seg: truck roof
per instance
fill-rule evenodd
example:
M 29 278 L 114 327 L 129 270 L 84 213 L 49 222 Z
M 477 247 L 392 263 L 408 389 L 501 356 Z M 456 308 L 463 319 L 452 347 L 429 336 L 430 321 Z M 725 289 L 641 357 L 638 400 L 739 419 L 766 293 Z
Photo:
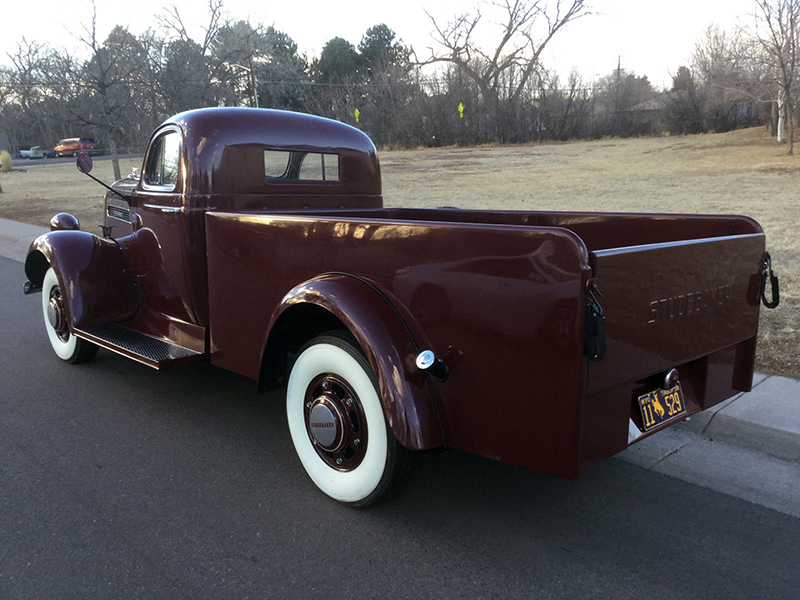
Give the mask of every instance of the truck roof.
M 182 131 L 187 158 L 185 187 L 186 193 L 211 194 L 314 194 L 381 195 L 380 167 L 374 145 L 367 135 L 353 127 L 330 119 L 286 111 L 237 107 L 194 109 L 175 115 L 164 122 L 153 135 L 158 135 L 164 128 L 177 127 Z M 338 155 L 339 177 L 336 181 L 302 181 L 265 177 L 265 154 L 267 150 L 297 152 L 314 152 Z

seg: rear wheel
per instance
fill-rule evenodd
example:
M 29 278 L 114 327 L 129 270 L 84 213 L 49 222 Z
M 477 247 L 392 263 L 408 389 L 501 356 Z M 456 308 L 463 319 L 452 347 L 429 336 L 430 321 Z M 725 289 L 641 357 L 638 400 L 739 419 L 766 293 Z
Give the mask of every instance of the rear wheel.
M 302 349 L 291 371 L 287 388 L 287 418 L 293 443 L 305 470 L 317 486 L 328 496 L 351 506 L 367 506 L 386 496 L 409 471 L 413 454 L 399 444 L 387 424 L 373 371 L 353 341 L 340 336 L 327 335 L 315 338 Z
M 57 276 L 53 268 L 49 268 L 44 278 L 42 288 L 42 303 L 44 322 L 48 337 L 52 347 L 58 357 L 67 362 L 74 364 L 84 363 L 93 359 L 97 353 L 98 347 L 92 343 L 74 336 L 70 330 L 67 317 L 66 300 L 61 290 Z

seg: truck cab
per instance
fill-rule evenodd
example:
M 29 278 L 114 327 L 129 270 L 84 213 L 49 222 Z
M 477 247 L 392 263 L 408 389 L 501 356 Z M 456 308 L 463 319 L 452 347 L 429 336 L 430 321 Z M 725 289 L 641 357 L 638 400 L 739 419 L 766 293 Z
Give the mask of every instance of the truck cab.
M 103 322 L 103 317 L 73 321 L 73 325 L 94 342 L 159 369 L 209 357 L 208 277 L 206 263 L 205 214 L 210 211 L 246 212 L 381 208 L 382 204 L 380 169 L 375 147 L 364 133 L 341 123 L 308 115 L 282 111 L 224 108 L 194 110 L 173 116 L 154 131 L 145 154 L 141 176 L 118 180 L 105 195 L 104 225 L 105 239 L 114 244 L 92 244 L 92 254 L 124 254 L 129 286 L 118 280 L 118 289 L 133 288 L 119 294 L 115 319 L 122 313 L 132 316 L 123 329 Z M 76 234 L 55 239 L 69 247 L 90 234 Z M 43 264 L 41 252 L 31 257 L 31 265 Z M 138 350 L 156 345 L 162 352 Z M 75 273 L 80 280 L 91 275 Z M 119 269 L 111 278 L 120 279 Z

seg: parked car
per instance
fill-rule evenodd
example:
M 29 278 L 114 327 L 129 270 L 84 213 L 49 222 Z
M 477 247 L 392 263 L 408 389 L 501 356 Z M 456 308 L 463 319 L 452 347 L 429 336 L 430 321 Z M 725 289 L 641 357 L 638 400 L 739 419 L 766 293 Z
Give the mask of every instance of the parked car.
M 752 387 L 760 302 L 776 307 L 778 292 L 761 225 L 745 216 L 384 208 L 379 164 L 374 145 L 364 133 L 339 122 L 290 112 L 239 108 L 214 108 L 185 112 L 166 121 L 151 137 L 141 176 L 115 182 L 105 196 L 103 237 L 79 229 L 77 218 L 62 212 L 52 218 L 50 232 L 33 241 L 25 265 L 25 293 L 41 292 L 44 326 L 57 357 L 71 363 L 89 362 L 102 347 L 159 370 L 204 360 L 257 381 L 260 391 L 284 387 L 291 443 L 312 480 L 326 495 L 353 506 L 364 506 L 384 496 L 407 471 L 413 451 L 449 447 L 572 480 L 584 468 Z M 91 157 L 79 154 L 78 167 L 88 174 Z M 774 301 L 765 298 L 769 278 Z
M 97 148 L 97 144 L 93 138 L 66 138 L 59 141 L 59 142 L 54 149 L 58 156 L 75 156 L 80 152 L 86 152 L 90 154 L 96 154 Z
M 49 146 L 34 146 L 27 150 L 21 150 L 19 155 L 23 158 L 34 159 L 52 158 L 57 156 L 57 155 L 53 148 Z

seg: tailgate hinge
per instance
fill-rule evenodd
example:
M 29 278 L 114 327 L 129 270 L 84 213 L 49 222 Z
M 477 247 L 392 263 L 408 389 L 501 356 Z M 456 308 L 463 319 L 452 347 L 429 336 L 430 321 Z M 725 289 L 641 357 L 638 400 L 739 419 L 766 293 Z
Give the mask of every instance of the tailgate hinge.
M 778 277 L 774 275 L 772 268 L 771 257 L 768 251 L 761 266 L 762 275 L 760 291 L 761 291 L 761 299 L 767 309 L 775 309 L 779 304 L 779 282 Z M 769 279 L 771 290 L 772 300 L 768 302 L 766 295 L 766 291 L 767 279 Z
M 587 358 L 592 361 L 601 361 L 605 357 L 607 350 L 605 327 L 605 318 L 603 314 L 603 310 L 596 296 L 603 297 L 593 282 L 591 280 L 588 284 L 586 314 L 585 341 Z

